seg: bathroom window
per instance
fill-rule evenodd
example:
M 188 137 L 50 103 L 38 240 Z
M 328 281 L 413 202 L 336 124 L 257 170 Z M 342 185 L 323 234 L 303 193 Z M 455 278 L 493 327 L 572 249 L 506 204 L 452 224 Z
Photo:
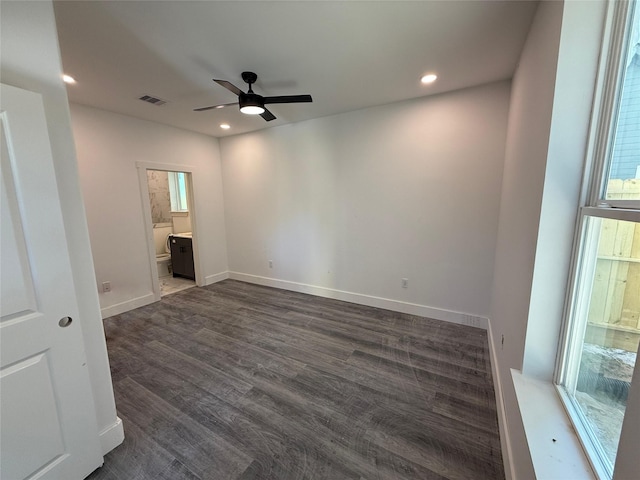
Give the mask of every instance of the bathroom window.
M 188 210 L 186 183 L 186 174 L 183 172 L 168 172 L 169 188 L 170 194 L 171 210 L 174 212 L 187 212 Z

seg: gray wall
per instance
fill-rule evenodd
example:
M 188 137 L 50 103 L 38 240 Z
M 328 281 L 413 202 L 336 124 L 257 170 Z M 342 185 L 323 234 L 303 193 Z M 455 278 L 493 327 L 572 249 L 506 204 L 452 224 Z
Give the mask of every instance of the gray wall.
M 230 271 L 326 288 L 483 317 L 488 316 L 503 164 L 510 83 L 501 82 L 435 96 L 342 114 L 222 139 L 223 177 Z M 401 278 L 409 278 L 409 288 L 401 288 Z

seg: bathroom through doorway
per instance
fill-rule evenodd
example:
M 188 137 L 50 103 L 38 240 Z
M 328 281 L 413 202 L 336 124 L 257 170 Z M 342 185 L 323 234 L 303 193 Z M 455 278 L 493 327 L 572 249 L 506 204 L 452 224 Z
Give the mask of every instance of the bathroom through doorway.
M 146 182 L 150 219 L 147 227 L 152 231 L 154 262 L 151 266 L 154 277 L 154 288 L 157 298 L 196 286 L 196 273 L 193 244 L 194 240 L 193 209 L 192 202 L 193 196 L 191 191 L 192 185 L 191 172 L 146 168 Z

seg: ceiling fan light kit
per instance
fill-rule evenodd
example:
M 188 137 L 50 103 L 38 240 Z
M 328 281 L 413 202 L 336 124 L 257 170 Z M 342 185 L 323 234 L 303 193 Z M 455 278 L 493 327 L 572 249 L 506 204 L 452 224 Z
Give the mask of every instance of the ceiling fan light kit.
M 240 112 L 251 115 L 256 115 L 264 113 L 265 109 L 261 101 L 261 99 L 258 95 L 251 93 L 243 94 L 239 95 Z
M 262 114 L 266 110 L 262 107 L 258 105 L 245 105 L 240 107 L 240 111 L 245 114 L 254 115 Z
M 238 96 L 238 102 L 194 109 L 194 111 L 203 111 L 221 108 L 226 106 L 238 104 L 241 112 L 245 114 L 254 115 L 261 115 L 265 121 L 271 121 L 277 118 L 265 107 L 266 104 L 287 103 L 305 103 L 312 102 L 312 97 L 309 95 L 299 95 L 279 96 L 265 97 L 253 92 L 252 88 L 252 84 L 256 82 L 258 76 L 253 72 L 242 72 L 242 79 L 247 83 L 249 87 L 247 92 L 242 92 L 239 88 L 227 81 L 212 79 L 217 83 Z

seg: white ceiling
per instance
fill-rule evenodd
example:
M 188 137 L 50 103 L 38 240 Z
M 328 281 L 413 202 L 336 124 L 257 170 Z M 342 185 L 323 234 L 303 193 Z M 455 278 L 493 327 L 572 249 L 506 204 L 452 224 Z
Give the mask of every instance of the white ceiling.
M 71 101 L 220 137 L 453 90 L 512 77 L 536 7 L 536 2 L 518 1 L 387 1 L 255 1 L 58 1 L 54 3 L 64 70 L 78 81 L 67 89 Z M 241 114 L 236 107 L 194 113 L 193 108 L 237 101 L 237 97 L 211 79 L 224 79 L 247 91 L 239 74 L 247 69 L 258 74 L 255 92 L 264 95 L 312 94 L 314 103 L 269 106 L 278 119 L 267 123 L 260 117 Z M 145 93 L 168 101 L 164 106 L 153 106 L 137 99 Z M 434 85 L 424 86 L 418 80 L 427 72 L 436 72 L 439 77 Z M 227 122 L 233 127 L 225 132 L 218 125 Z

